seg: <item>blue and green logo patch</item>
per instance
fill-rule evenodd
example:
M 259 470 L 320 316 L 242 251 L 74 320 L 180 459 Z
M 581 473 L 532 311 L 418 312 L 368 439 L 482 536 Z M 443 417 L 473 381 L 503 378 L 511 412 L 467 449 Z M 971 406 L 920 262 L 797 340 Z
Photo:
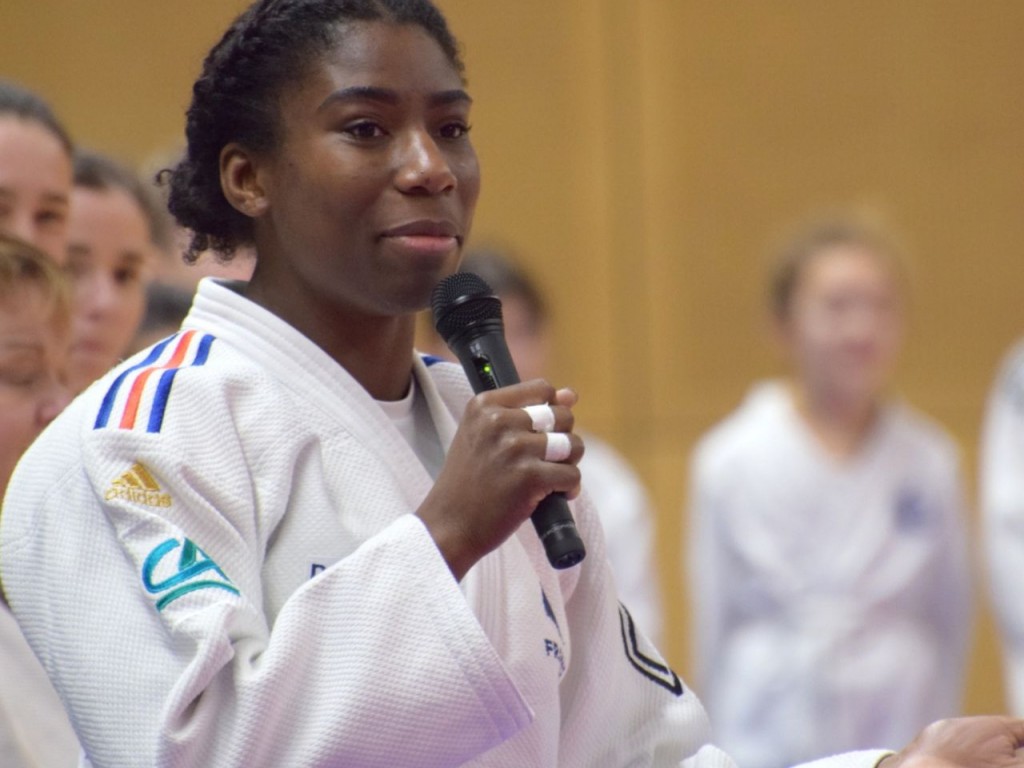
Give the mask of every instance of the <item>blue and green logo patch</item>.
M 187 537 L 182 542 L 172 538 L 165 541 L 153 549 L 143 564 L 142 581 L 148 593 L 159 596 L 155 606 L 160 612 L 170 603 L 187 594 L 201 589 L 222 589 L 238 596 L 239 591 L 214 561 Z M 175 564 L 172 553 L 180 548 L 180 552 Z

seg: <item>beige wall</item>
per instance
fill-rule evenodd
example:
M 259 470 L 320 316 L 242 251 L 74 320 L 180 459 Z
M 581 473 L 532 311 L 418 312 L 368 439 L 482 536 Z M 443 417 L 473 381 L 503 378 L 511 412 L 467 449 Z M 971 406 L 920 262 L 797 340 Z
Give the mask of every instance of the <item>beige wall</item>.
M 466 48 L 471 91 L 476 99 L 474 134 L 486 175 L 476 237 L 517 247 L 554 299 L 558 322 L 558 379 L 582 390 L 581 420 L 621 446 L 649 484 L 658 508 L 659 559 L 671 626 L 666 652 L 682 673 L 688 670 L 686 602 L 678 571 L 687 454 L 697 436 L 736 404 L 751 380 L 779 369 L 762 331 L 759 255 L 779 226 L 821 204 L 854 202 L 875 205 L 900 227 L 916 254 L 915 324 L 899 381 L 904 394 L 955 432 L 972 475 L 983 400 L 999 357 L 1024 324 L 1022 250 L 1024 239 L 1024 4 L 1016 0 L 633 0 L 514 0 L 441 0 Z M 0 75 L 20 80 L 48 95 L 82 142 L 139 161 L 175 145 L 200 58 L 243 2 L 226 0 L 4 0 L 0 5 Z M 967 704 L 971 713 L 1002 709 L 997 653 L 987 610 L 980 620 Z

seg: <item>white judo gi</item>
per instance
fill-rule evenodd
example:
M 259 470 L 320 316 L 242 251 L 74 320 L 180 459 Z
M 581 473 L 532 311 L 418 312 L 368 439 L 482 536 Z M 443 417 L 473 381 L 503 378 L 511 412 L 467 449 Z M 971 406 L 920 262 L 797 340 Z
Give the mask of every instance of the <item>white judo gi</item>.
M 13 616 L 4 601 L 0 598 L 0 767 L 5 768 L 72 768 L 79 763 L 79 750 L 77 741 L 61 702 L 40 665 L 25 640 Z
M 697 688 L 709 712 L 718 743 L 744 768 L 775 768 L 844 749 L 904 744 L 930 721 L 959 714 L 971 619 L 968 547 L 957 449 L 941 428 L 899 403 L 887 406 L 859 454 L 844 462 L 828 457 L 800 418 L 784 385 L 772 382 L 756 386 L 741 407 L 700 441 L 693 458 L 689 573 L 694 604 L 698 662 Z
M 203 280 L 182 332 L 121 365 L 76 400 L 27 452 L 10 485 L 0 532 L 0 567 L 13 609 L 65 702 L 92 766 L 341 767 L 507 766 L 511 768 L 653 766 L 727 767 L 732 761 L 712 746 L 705 711 L 618 607 L 604 556 L 601 530 L 586 501 L 573 507 L 590 555 L 580 567 L 561 572 L 551 569 L 529 524 L 456 583 L 416 511 L 432 480 L 382 408 L 332 358 L 283 321 L 215 281 Z M 413 370 L 445 447 L 471 392 L 459 366 L 416 359 Z M 882 754 L 870 751 L 837 758 L 833 764 L 869 768 Z
M 1009 708 L 1016 716 L 1024 716 L 1024 610 L 1022 606 L 1020 585 L 1024 576 L 1024 343 L 1020 343 L 1007 355 L 989 398 L 981 445 L 980 485 L 982 518 L 987 562 L 994 605 L 1002 636 L 1004 670 Z
M 657 577 L 654 544 L 653 515 L 646 491 L 631 467 L 611 446 L 592 434 L 584 433 L 585 453 L 579 464 L 584 488 L 597 508 L 606 543 L 607 556 L 612 568 L 618 595 L 643 633 L 657 646 L 661 644 L 663 627 L 661 596 Z

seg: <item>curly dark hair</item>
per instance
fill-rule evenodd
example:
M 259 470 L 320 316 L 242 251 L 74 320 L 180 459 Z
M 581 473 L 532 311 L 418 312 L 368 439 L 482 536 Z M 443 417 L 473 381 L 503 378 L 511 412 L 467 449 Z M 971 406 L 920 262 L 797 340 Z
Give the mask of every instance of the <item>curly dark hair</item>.
M 70 157 L 73 153 L 73 141 L 48 104 L 37 94 L 9 81 L 0 80 L 0 117 L 10 115 L 36 123 L 48 130 L 61 144 Z
M 193 97 L 186 118 L 187 154 L 177 166 L 160 174 L 162 181 L 170 183 L 168 207 L 179 223 L 193 232 L 185 259 L 193 263 L 201 252 L 212 249 L 226 259 L 232 256 L 237 246 L 252 243 L 252 221 L 232 207 L 223 194 L 220 182 L 219 156 L 224 146 L 235 141 L 253 152 L 273 151 L 281 138 L 277 98 L 286 85 L 302 78 L 312 64 L 340 41 L 343 25 L 351 22 L 381 20 L 391 23 L 416 25 L 424 29 L 438 44 L 460 75 L 464 69 L 457 44 L 441 12 L 428 0 L 259 0 L 242 13 L 206 57 L 201 75 L 193 86 Z

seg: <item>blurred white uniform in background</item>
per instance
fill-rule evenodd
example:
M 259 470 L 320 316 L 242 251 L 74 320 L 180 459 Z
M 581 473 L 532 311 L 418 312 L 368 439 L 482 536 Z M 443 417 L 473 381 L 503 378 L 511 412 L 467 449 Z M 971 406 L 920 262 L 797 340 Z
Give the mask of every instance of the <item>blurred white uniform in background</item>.
M 841 461 L 826 454 L 797 414 L 789 389 L 775 382 L 757 385 L 739 409 L 702 439 L 694 455 L 689 573 L 693 590 L 698 652 L 697 688 L 716 730 L 716 741 L 745 768 L 777 768 L 867 744 L 899 746 L 931 721 L 958 714 L 971 620 L 969 570 L 957 449 L 940 427 L 902 404 L 886 404 L 858 454 Z
M 1020 596 L 1020 587 L 1024 573 L 1024 343 L 1020 343 L 1008 354 L 990 396 L 981 446 L 980 486 L 982 516 L 993 601 L 1002 635 L 1008 707 L 1017 716 L 1024 714 L 1024 604 Z

